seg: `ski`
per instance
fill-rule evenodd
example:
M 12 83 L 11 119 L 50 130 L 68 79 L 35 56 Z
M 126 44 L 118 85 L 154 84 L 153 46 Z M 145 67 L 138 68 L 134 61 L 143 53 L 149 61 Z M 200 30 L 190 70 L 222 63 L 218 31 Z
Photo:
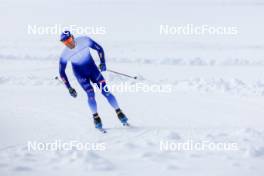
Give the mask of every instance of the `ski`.
M 100 131 L 102 133 L 107 133 L 107 131 L 105 129 L 101 128 L 97 128 L 99 132 Z
M 126 122 L 127 123 L 123 123 L 123 126 L 127 127 L 131 127 L 131 125 L 130 124 Z

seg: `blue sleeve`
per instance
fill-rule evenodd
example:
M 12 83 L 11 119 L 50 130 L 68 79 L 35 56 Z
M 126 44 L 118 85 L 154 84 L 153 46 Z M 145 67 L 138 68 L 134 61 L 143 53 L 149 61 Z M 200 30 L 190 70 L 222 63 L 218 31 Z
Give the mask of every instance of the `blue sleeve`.
M 67 88 L 70 88 L 71 87 L 66 74 L 65 70 L 67 65 L 67 61 L 64 61 L 61 57 L 59 64 L 59 72 L 60 76 Z
M 97 51 L 100 59 L 101 63 L 105 63 L 105 56 L 103 48 L 97 43 L 93 40 L 90 38 L 89 39 L 89 47 Z

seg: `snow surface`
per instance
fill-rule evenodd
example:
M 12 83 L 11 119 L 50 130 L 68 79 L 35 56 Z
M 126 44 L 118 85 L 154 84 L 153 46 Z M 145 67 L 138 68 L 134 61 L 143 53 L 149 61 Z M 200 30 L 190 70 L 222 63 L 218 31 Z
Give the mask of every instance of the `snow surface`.
M 53 2 L 51 7 L 49 1 L 35 1 L 31 0 L 17 1 L 1 0 L 0 20 L 2 26 L 0 36 L 0 121 L 0 176 L 35 175 L 33 176 L 52 175 L 154 175 L 181 175 L 188 176 L 223 175 L 260 176 L 264 174 L 263 162 L 264 158 L 264 58 L 262 33 L 264 29 L 262 22 L 264 13 L 262 1 L 225 1 L 219 0 L 198 2 L 193 0 L 184 1 L 134 1 L 130 0 L 122 1 L 117 0 L 105 1 L 66 1 L 72 5 L 73 14 L 62 13 L 65 8 L 60 1 Z M 114 92 L 121 106 L 133 127 L 127 128 L 121 126 L 115 114 L 102 95 L 97 94 L 98 109 L 108 133 L 102 134 L 95 130 L 85 95 L 73 76 L 69 65 L 67 71 L 73 86 L 78 92 L 78 99 L 73 99 L 62 85 L 53 78 L 58 75 L 58 58 L 62 48 L 56 36 L 26 36 L 27 24 L 44 24 L 76 24 L 83 25 L 94 24 L 105 25 L 108 33 L 102 36 L 91 36 L 104 46 L 106 52 L 108 68 L 138 76 L 138 81 L 108 73 L 103 73 L 109 84 L 118 84 L 126 82 L 131 85 L 138 83 L 153 84 L 170 84 L 173 88 L 172 93 Z M 239 25 L 240 35 L 233 37 L 188 36 L 166 37 L 159 35 L 159 24 L 185 24 L 187 23 L 219 25 Z M 160 141 L 184 142 L 190 139 L 199 142 L 205 140 L 215 143 L 220 142 L 237 143 L 240 150 L 234 151 L 193 151 L 168 152 L 160 150 Z M 106 151 L 80 151 L 76 149 L 69 151 L 28 151 L 27 141 L 51 142 L 55 140 L 90 142 L 105 142 Z

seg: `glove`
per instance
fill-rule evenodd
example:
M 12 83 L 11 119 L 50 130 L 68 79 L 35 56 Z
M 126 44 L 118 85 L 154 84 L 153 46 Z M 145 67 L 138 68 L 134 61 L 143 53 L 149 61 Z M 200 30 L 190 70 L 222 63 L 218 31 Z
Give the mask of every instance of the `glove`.
M 101 71 L 101 72 L 106 71 L 106 64 L 104 63 L 100 63 L 99 68 Z
M 70 87 L 69 89 L 68 89 L 71 96 L 75 98 L 77 97 L 77 93 L 75 89 Z

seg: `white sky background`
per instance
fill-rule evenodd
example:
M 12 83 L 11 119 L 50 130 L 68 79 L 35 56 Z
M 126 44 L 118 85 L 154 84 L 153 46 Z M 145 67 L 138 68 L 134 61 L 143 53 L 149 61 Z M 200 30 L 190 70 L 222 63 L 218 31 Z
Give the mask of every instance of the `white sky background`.
M 118 58 L 139 58 L 162 59 L 167 57 L 172 58 L 195 58 L 197 57 L 211 59 L 229 59 L 264 60 L 264 43 L 263 36 L 264 26 L 263 22 L 264 12 L 264 4 L 259 0 L 245 0 L 241 1 L 237 0 L 180 0 L 176 1 L 170 0 L 92 0 L 59 0 L 55 1 L 49 0 L 15 0 L 11 1 L 7 0 L 0 0 L 0 15 L 1 27 L 0 38 L 0 57 L 5 58 L 12 57 L 21 58 L 30 56 L 32 58 L 42 57 L 56 59 L 59 55 L 63 46 L 58 40 L 59 36 L 55 35 L 48 36 L 44 35 L 38 36 L 28 35 L 27 31 L 28 25 L 46 25 L 51 26 L 55 24 L 67 25 L 74 24 L 80 26 L 102 26 L 106 27 L 106 35 L 97 35 L 91 36 L 105 48 L 107 57 Z M 190 24 L 199 25 L 222 26 L 237 26 L 239 34 L 235 36 L 212 36 L 208 35 L 196 36 L 186 36 L 182 35 L 166 36 L 161 36 L 159 32 L 161 24 L 167 24 L 173 26 Z
M 147 41 L 171 40 L 198 41 L 217 41 L 229 43 L 242 43 L 263 44 L 262 35 L 264 28 L 262 21 L 264 16 L 264 5 L 257 0 L 253 1 L 239 1 L 235 0 L 231 1 L 196 1 L 192 0 L 184 1 L 171 1 L 167 0 L 159 1 L 120 1 L 114 0 L 106 1 L 84 1 L 80 0 L 76 1 L 72 0 L 56 1 L 47 0 L 37 1 L 32 0 L 14 1 L 1 0 L 0 12 L 1 28 L 0 37 L 9 39 L 27 37 L 27 24 L 49 25 L 58 24 L 76 24 L 81 26 L 90 25 L 99 25 L 106 26 L 107 35 L 103 36 L 105 40 L 124 40 Z M 159 24 L 179 25 L 192 24 L 201 25 L 206 24 L 214 26 L 237 26 L 239 29 L 239 35 L 235 37 L 189 36 L 175 36 L 165 37 L 159 35 Z

